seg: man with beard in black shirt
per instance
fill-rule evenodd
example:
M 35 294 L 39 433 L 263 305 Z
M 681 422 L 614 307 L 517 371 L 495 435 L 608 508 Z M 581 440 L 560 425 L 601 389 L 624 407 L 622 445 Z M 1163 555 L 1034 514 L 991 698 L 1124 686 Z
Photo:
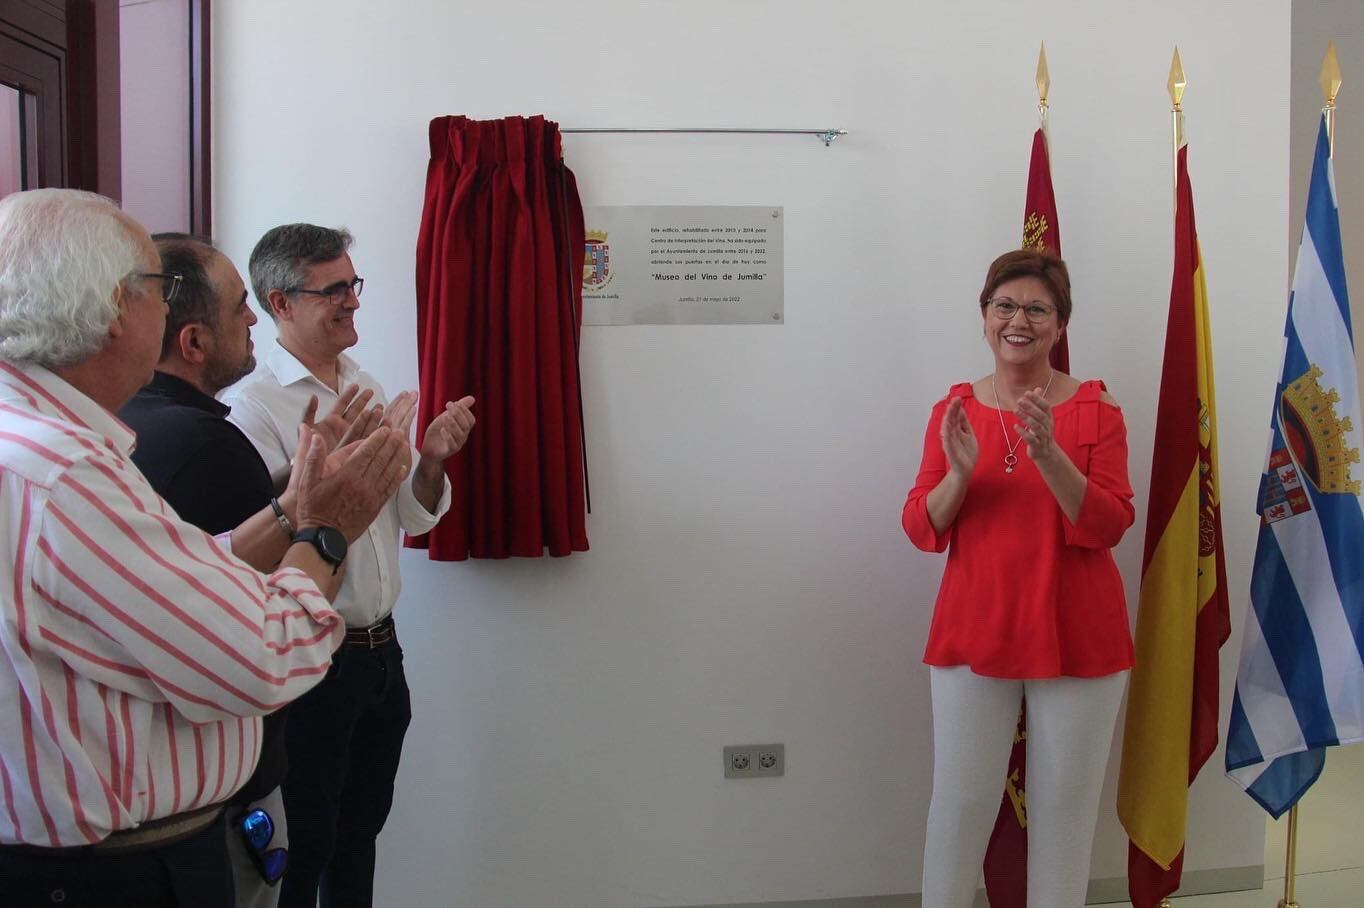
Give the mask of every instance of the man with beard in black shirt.
M 248 305 L 244 282 L 232 262 L 204 238 L 172 233 L 153 235 L 164 273 L 180 276 L 179 286 L 170 302 L 161 354 L 153 379 L 118 414 L 137 435 L 138 443 L 132 458 L 156 490 L 172 505 L 181 518 L 214 535 L 231 531 L 262 508 L 272 506 L 281 526 L 276 538 L 254 544 L 252 553 L 236 552 L 259 570 L 271 570 L 292 540 L 293 492 L 287 488 L 276 498 L 276 484 L 253 445 L 226 417 L 230 409 L 214 396 L 252 371 L 255 366 L 250 329 L 257 319 Z M 228 836 L 238 908 L 270 908 L 278 902 L 278 881 L 287 866 L 287 833 L 280 789 L 287 763 L 284 742 L 285 709 L 265 717 L 260 760 L 252 776 L 234 797 L 228 816 Z M 380 411 L 366 408 L 371 393 L 350 388 L 315 429 L 333 447 L 362 436 L 379 423 Z

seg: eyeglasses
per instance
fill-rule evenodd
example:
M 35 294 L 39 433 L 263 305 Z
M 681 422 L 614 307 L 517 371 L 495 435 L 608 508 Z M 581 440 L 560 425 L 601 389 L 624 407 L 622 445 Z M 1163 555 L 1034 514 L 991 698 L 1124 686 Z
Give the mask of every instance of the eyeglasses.
M 168 303 L 172 302 L 179 291 L 182 281 L 182 275 L 174 274 L 147 272 L 134 272 L 134 276 L 140 278 L 153 278 L 161 280 L 161 298 L 163 302 Z
M 288 862 L 288 848 L 268 848 L 274 834 L 274 826 L 272 818 L 265 810 L 257 808 L 245 813 L 236 823 L 237 830 L 247 847 L 248 854 L 264 881 L 271 886 L 277 884 L 286 871 Z
M 338 282 L 322 289 L 294 288 L 283 291 L 287 293 L 297 293 L 323 297 L 330 305 L 339 305 L 345 302 L 348 294 L 353 292 L 357 300 L 363 291 L 364 279 L 358 276 L 347 282 Z
M 1001 320 L 1011 320 L 1021 308 L 1028 322 L 1034 324 L 1045 322 L 1056 312 L 1055 307 L 1034 303 L 1022 306 L 1018 303 L 1010 299 L 1002 297 L 990 300 L 986 303 L 994 315 Z

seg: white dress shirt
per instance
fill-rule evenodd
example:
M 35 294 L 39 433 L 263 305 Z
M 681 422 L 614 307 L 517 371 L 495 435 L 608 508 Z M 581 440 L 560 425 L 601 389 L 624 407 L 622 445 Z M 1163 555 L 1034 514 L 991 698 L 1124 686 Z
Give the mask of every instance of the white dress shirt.
M 306 574 L 290 567 L 264 576 L 234 557 L 226 545 L 177 517 L 128 457 L 135 440 L 131 431 L 94 401 L 46 369 L 0 365 L 0 676 L 0 843 L 56 847 L 90 845 L 118 830 L 222 801 L 244 784 L 260 756 L 261 716 L 296 698 L 322 679 L 345 630 L 342 621 Z
M 417 454 L 413 454 L 414 468 L 363 536 L 350 546 L 346 561 L 346 575 L 333 604 L 350 628 L 362 628 L 389 616 L 400 592 L 398 550 L 400 530 L 416 536 L 431 530 L 450 507 L 451 488 L 447 477 L 434 513 L 429 512 L 416 498 L 412 488 Z M 229 418 L 244 432 L 260 453 L 273 476 L 286 469 L 295 452 L 300 421 L 310 396 L 318 396 L 318 414 L 325 414 L 339 395 L 318 379 L 289 351 L 276 341 L 255 374 L 229 391 L 224 400 L 232 407 Z M 352 384 L 375 391 L 370 404 L 388 403 L 378 382 L 343 353 L 338 360 L 338 386 L 342 389 Z

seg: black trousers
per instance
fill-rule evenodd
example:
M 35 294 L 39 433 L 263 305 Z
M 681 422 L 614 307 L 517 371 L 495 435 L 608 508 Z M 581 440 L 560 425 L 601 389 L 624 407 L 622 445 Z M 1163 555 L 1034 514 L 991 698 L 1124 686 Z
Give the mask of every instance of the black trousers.
M 289 831 L 289 867 L 281 883 L 280 908 L 314 908 L 320 894 L 322 908 L 372 906 L 376 840 L 390 811 L 403 739 L 411 718 L 410 697 L 404 673 L 402 651 L 396 637 L 374 649 L 343 643 L 326 678 L 291 706 L 286 733 L 289 768 L 282 788 Z
M 50 854 L 0 847 L 0 905 L 12 908 L 233 908 L 233 882 L 226 849 L 224 817 L 220 816 L 217 821 L 189 838 L 175 844 L 134 852 L 108 854 L 92 849 L 55 850 Z

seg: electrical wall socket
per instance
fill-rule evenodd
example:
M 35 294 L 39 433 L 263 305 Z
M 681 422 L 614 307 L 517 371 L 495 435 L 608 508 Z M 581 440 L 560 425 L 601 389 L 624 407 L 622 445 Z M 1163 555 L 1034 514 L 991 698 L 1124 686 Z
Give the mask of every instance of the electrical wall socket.
M 732 745 L 723 748 L 725 778 L 779 777 L 784 775 L 785 765 L 784 743 L 768 744 Z

